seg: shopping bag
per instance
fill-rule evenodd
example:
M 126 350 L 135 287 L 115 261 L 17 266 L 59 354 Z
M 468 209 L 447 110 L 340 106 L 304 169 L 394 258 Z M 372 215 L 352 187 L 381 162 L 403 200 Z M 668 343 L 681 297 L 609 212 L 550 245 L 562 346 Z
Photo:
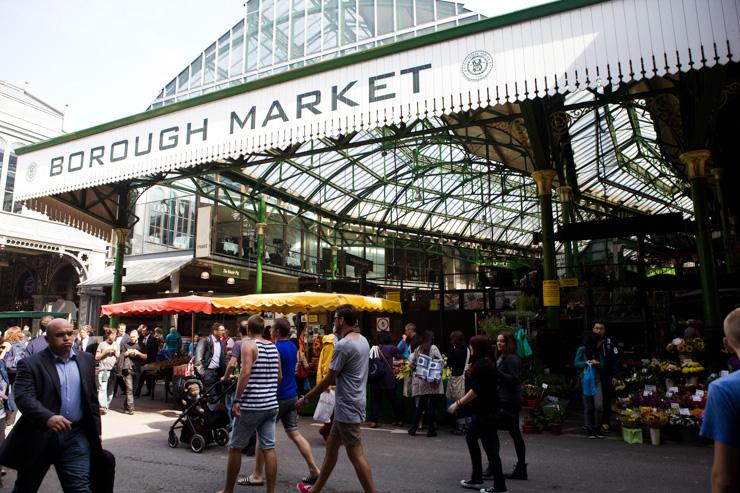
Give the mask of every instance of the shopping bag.
M 516 343 L 516 350 L 517 354 L 521 359 L 525 359 L 532 356 L 533 352 L 529 343 L 524 329 L 520 327 L 517 330 L 515 335 Z
M 582 378 L 582 391 L 584 396 L 595 396 L 598 392 L 598 387 L 596 371 L 592 365 L 587 365 L 584 371 Z
M 323 423 L 329 422 L 334 411 L 335 399 L 335 395 L 332 389 L 321 394 L 320 398 L 315 410 L 313 417 L 314 420 Z
M 444 362 L 442 359 L 436 359 L 424 354 L 419 354 L 416 362 L 416 366 L 414 374 L 421 379 L 428 382 L 438 382 L 442 377 L 442 373 Z

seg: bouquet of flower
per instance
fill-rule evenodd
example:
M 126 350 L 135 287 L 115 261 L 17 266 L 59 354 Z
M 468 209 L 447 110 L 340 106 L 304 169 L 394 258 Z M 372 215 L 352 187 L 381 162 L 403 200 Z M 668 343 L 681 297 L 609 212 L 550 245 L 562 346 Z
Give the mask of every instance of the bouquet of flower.
M 694 350 L 698 352 L 704 352 L 705 350 L 705 343 L 703 339 L 698 337 L 696 338 L 690 339 L 688 342 L 689 346 L 693 347 Z
M 624 428 L 639 428 L 641 424 L 642 418 L 641 414 L 639 410 L 635 408 L 627 408 L 619 412 L 618 419 Z
M 667 351 L 673 353 L 684 354 L 688 354 L 694 352 L 694 345 L 690 341 L 680 338 L 676 338 L 669 343 L 666 347 Z M 703 346 L 703 340 L 702 342 L 702 348 Z
M 695 408 L 697 409 L 692 409 L 690 412 L 692 417 L 696 424 L 696 426 L 701 426 L 703 420 L 704 414 L 704 409 L 702 408 Z
M 404 362 L 401 367 L 399 371 L 396 373 L 395 378 L 399 380 L 403 380 L 407 377 L 409 377 L 413 375 L 413 371 L 412 371 L 409 363 L 408 362 Z
M 669 378 L 676 376 L 681 374 L 681 367 L 671 362 L 667 361 L 658 361 L 658 369 L 660 373 L 664 375 L 664 377 Z
M 705 369 L 700 363 L 692 361 L 687 361 L 682 364 L 681 369 L 681 373 L 685 376 L 692 376 L 696 375 L 705 371 Z
M 540 389 L 536 385 L 530 384 L 522 384 L 522 393 L 525 399 L 540 399 Z
M 650 428 L 657 429 L 663 428 L 668 422 L 668 417 L 665 411 L 655 408 L 651 408 L 646 412 L 642 412 L 642 423 Z

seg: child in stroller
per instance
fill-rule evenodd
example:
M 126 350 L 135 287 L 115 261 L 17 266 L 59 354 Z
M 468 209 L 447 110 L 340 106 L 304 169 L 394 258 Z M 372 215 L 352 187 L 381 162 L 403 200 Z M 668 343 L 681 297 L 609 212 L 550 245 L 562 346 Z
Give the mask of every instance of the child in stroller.
M 203 384 L 199 379 L 189 378 L 182 383 L 179 401 L 183 409 L 181 414 L 171 426 L 168 437 L 168 445 L 173 448 L 177 448 L 180 442 L 189 443 L 191 450 L 197 453 L 201 453 L 207 445 L 214 442 L 221 446 L 227 445 L 229 438 L 229 433 L 227 429 L 229 421 L 226 411 L 222 409 L 210 410 L 207 404 L 209 400 L 218 400 L 227 392 L 232 391 L 233 383 L 222 390 L 218 390 L 220 382 L 218 382 L 203 392 Z

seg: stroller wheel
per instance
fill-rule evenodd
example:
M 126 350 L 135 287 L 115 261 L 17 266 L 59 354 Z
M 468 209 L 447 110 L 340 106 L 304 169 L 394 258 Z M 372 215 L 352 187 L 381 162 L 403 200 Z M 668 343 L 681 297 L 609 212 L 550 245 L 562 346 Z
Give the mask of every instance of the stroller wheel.
M 229 437 L 228 431 L 223 428 L 219 428 L 215 430 L 214 435 L 215 442 L 220 446 L 224 446 L 228 443 Z
M 190 444 L 191 450 L 196 453 L 201 453 L 205 448 L 206 442 L 203 436 L 199 434 L 196 434 L 191 437 Z
M 177 448 L 179 444 L 179 440 L 175 432 L 170 430 L 168 438 L 168 445 L 172 448 Z

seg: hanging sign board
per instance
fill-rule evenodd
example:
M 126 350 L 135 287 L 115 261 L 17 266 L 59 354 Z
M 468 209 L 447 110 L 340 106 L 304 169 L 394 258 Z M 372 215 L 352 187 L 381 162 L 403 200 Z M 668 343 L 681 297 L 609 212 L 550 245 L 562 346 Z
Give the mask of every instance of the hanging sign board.
M 231 277 L 236 279 L 249 280 L 249 272 L 247 268 L 243 267 L 238 267 L 219 265 L 215 265 L 212 270 L 213 275 L 223 277 Z
M 401 292 L 399 291 L 390 291 L 386 293 L 386 298 L 391 301 L 400 302 L 401 300 Z
M 209 257 L 211 253 L 211 236 L 212 226 L 211 222 L 213 206 L 209 205 L 199 206 L 196 222 L 195 257 L 198 258 Z
M 561 288 L 574 288 L 579 286 L 579 282 L 578 278 L 562 278 L 559 280 L 559 284 Z
M 543 305 L 546 307 L 555 307 L 560 306 L 560 286 L 558 280 L 543 280 Z

